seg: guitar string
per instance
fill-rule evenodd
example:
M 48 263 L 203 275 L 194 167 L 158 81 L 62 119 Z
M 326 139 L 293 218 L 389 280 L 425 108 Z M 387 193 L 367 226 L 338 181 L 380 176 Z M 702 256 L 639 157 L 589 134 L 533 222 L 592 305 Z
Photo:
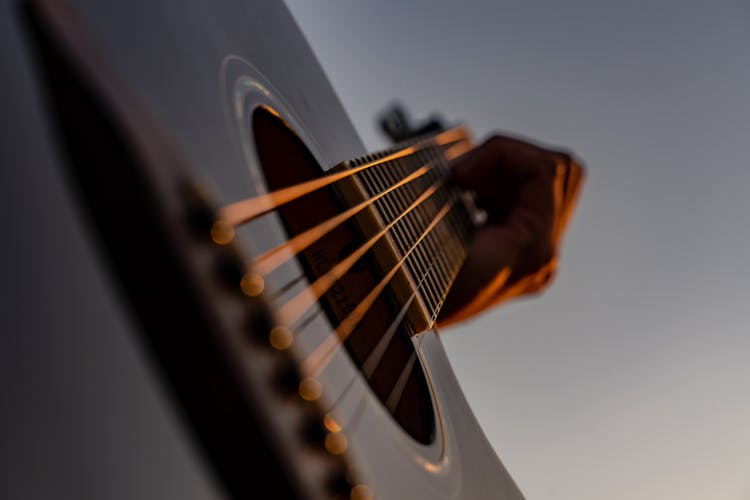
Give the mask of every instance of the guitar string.
M 249 266 L 247 273 L 247 281 L 252 282 L 266 276 L 279 266 L 291 259 L 341 224 L 386 195 L 431 171 L 436 167 L 429 162 L 411 174 L 392 185 L 385 190 L 353 207 L 324 221 L 287 241 L 265 252 L 256 258 Z M 443 153 L 445 160 L 449 161 L 463 154 L 471 147 L 467 141 L 453 146 Z M 262 289 L 255 289 L 259 294 Z
M 298 239 L 289 242 L 285 247 L 287 256 L 297 254 L 315 241 L 346 220 L 387 194 L 421 176 L 427 173 L 432 167 L 429 162 L 394 185 L 375 196 L 320 224 L 311 230 L 300 235 Z M 418 245 L 432 230 L 448 211 L 455 200 L 445 205 L 442 210 L 409 251 L 378 285 L 349 315 L 328 338 L 338 338 L 336 350 L 341 347 L 343 342 L 367 313 L 374 302 L 397 271 L 401 269 L 406 259 Z M 329 279 L 315 289 L 314 284 L 320 283 L 320 279 L 310 287 L 314 290 L 315 302 L 339 277 L 344 275 L 361 256 L 382 236 L 407 214 L 416 208 L 437 190 L 442 180 L 429 188 L 405 211 L 378 234 L 371 239 L 372 244 L 367 243 L 354 252 L 354 257 L 348 262 L 342 262 L 338 270 L 332 270 L 326 275 Z M 252 265 L 264 274 L 268 273 L 286 260 L 281 251 L 284 247 L 280 246 L 267 252 L 255 260 Z M 396 384 L 392 389 L 387 400 L 387 407 L 394 408 L 399 402 L 406 383 L 405 372 L 407 376 L 415 361 L 414 353 L 403 369 Z M 353 169 L 352 174 L 382 163 L 405 156 L 406 151 L 413 155 L 417 148 L 407 149 L 390 156 Z M 468 148 L 468 144 L 459 144 L 443 153 L 450 159 L 461 154 Z M 331 352 L 329 348 L 328 354 L 319 360 L 313 357 L 307 361 L 317 366 L 317 373 L 324 369 L 330 357 Z M 368 367 L 374 371 L 382 358 L 382 353 L 378 352 L 376 358 L 368 357 Z M 280 205 L 297 198 L 290 195 L 285 199 L 276 192 L 277 197 L 273 200 Z M 323 186 L 319 186 L 309 189 L 313 186 L 309 182 L 306 187 L 297 191 L 297 196 L 302 196 L 301 192 L 308 188 L 308 193 Z M 389 329 L 394 331 L 405 315 L 400 314 Z M 419 285 L 403 310 L 404 314 L 419 290 Z M 392 337 L 393 333 L 380 339 L 379 346 Z M 250 214 L 248 220 L 262 213 Z M 427 276 L 432 268 L 432 264 L 423 278 Z M 461 152 L 455 153 L 456 148 L 461 149 Z M 301 294 L 294 298 L 299 298 Z
M 390 325 L 363 363 L 361 369 L 366 378 L 371 378 L 381 361 L 387 347 L 415 299 L 420 289 L 425 282 L 425 280 L 432 270 L 434 266 L 434 260 L 424 274 L 412 293 Z
M 416 360 L 416 351 L 412 352 L 409 360 L 405 364 L 400 373 L 396 383 L 392 389 L 389 395 L 386 399 L 386 406 L 392 413 L 397 408 L 402 398 L 406 384 L 408 381 L 409 372 L 411 371 Z M 457 276 L 459 269 L 456 268 L 444 293 L 442 299 L 444 300 L 450 287 Z M 385 349 L 383 347 L 383 354 Z M 363 366 L 363 373 L 364 371 L 364 364 Z
M 342 420 L 333 417 L 333 411 L 343 399 L 354 384 L 357 379 L 356 375 L 350 381 L 334 403 L 326 410 L 324 417 L 324 426 L 330 431 L 334 433 L 341 433 L 350 434 L 354 432 L 361 416 L 361 409 L 370 400 L 363 397 L 356 409 L 349 416 L 345 425 Z M 385 402 L 385 406 L 393 413 L 399 405 L 404 393 L 404 390 L 409 380 L 408 376 L 414 365 L 417 359 L 417 354 L 414 350 L 404 365 Z
M 416 298 L 419 291 L 434 266 L 434 261 L 423 275 L 413 291 L 385 332 L 376 345 L 368 355 L 362 364 L 361 371 L 364 375 L 366 379 L 370 379 L 382 360 L 386 348 L 390 343 L 390 341 L 405 317 L 411 305 Z M 342 401 L 357 379 L 357 376 L 353 376 L 337 398 L 327 409 L 325 413 L 330 413 Z
M 434 145 L 438 146 L 456 142 L 465 142 L 469 140 L 466 130 L 462 127 L 457 127 L 438 134 L 423 143 L 411 146 L 351 169 L 329 175 L 284 188 L 262 195 L 235 202 L 220 209 L 218 219 L 214 225 L 218 233 L 226 233 L 230 228 L 250 221 L 296 199 L 357 173 L 375 166 L 409 156 Z M 230 242 L 231 238 L 221 239 L 216 243 L 225 244 Z
M 276 268 L 294 257 L 306 248 L 320 239 L 336 227 L 386 195 L 431 171 L 436 165 L 429 162 L 383 191 L 340 214 L 326 220 L 257 257 L 248 267 L 242 281 L 242 288 L 248 295 L 255 296 L 263 291 L 264 276 L 266 276 Z M 446 161 L 454 158 L 466 152 L 470 147 L 470 143 L 466 142 L 455 145 L 443 152 Z M 413 206 L 408 208 L 398 217 L 391 222 L 396 222 L 417 207 Z
M 344 346 L 343 342 L 347 337 L 341 338 L 334 331 L 302 364 L 302 373 L 308 372 L 308 376 L 300 382 L 300 394 L 303 394 L 303 387 L 308 386 L 320 387 L 315 378 L 327 365 L 337 351 Z M 387 407 L 392 413 L 399 404 L 408 380 L 408 376 L 416 360 L 416 352 L 412 352 L 409 359 L 405 364 L 400 373 L 385 402 Z M 340 432 L 345 429 L 331 414 L 333 409 L 349 390 L 356 378 L 354 377 L 326 412 L 323 422 L 325 427 L 333 434 L 338 434 L 344 438 L 343 448 L 346 449 L 346 437 Z M 417 246 L 439 223 L 455 202 L 455 198 L 448 201 L 420 236 L 419 240 L 412 246 L 402 260 L 392 269 L 392 273 L 399 268 Z M 334 344 L 332 350 L 322 364 L 313 373 L 309 372 L 310 368 L 305 366 L 322 346 L 332 338 Z M 406 313 L 409 305 L 415 296 L 416 290 L 391 324 L 389 329 L 395 331 Z M 369 294 L 378 296 L 391 277 L 386 276 L 376 288 Z M 346 427 L 347 432 L 352 432 L 353 426 L 359 419 L 352 415 Z M 369 309 L 369 304 L 358 318 L 353 320 L 355 326 Z M 355 315 L 356 308 L 339 326 L 344 323 Z M 432 265 L 420 281 L 420 286 L 431 270 Z M 320 390 L 317 391 L 313 399 L 317 399 L 320 395 Z M 358 408 L 368 401 L 363 399 Z M 360 302 L 360 306 L 369 299 Z M 375 301 L 371 299 L 370 305 Z M 380 339 L 381 343 L 385 336 Z M 348 330 L 348 334 L 353 330 Z M 355 414 L 359 412 L 355 410 Z
M 407 383 L 408 381 L 408 377 L 413 367 L 417 357 L 416 351 L 412 351 L 410 356 L 399 376 L 391 391 L 386 399 L 385 404 L 386 408 L 388 408 L 390 412 L 394 412 L 400 401 Z
M 408 257 L 425 237 L 432 231 L 448 212 L 455 202 L 455 198 L 445 203 L 429 225 L 401 259 L 378 284 L 368 294 L 338 326 L 302 363 L 303 372 L 314 378 L 326 367 L 329 361 L 365 315 L 377 298 L 403 264 Z
M 402 186 L 422 176 L 432 169 L 432 165 L 427 164 L 421 167 L 411 174 L 389 188 L 343 212 L 295 236 L 289 240 L 265 252 L 254 259 L 249 267 L 254 272 L 264 276 L 268 274 L 288 260 L 292 258 L 341 224 L 389 193 Z
M 382 361 L 386 349 L 423 285 L 435 266 L 435 262 L 433 259 L 425 270 L 416 286 L 375 346 L 370 352 L 362 364 L 360 369 L 365 378 L 369 380 Z M 329 404 L 324 412 L 324 426 L 332 433 L 340 433 L 345 430 L 348 434 L 354 431 L 361 415 L 368 402 L 368 398 L 363 398 L 352 413 L 346 418 L 347 422 L 343 424 L 342 420 L 333 416 L 334 411 L 344 399 L 352 388 L 358 377 L 353 375 L 333 402 Z M 416 352 L 412 352 L 409 359 L 404 365 L 385 402 L 387 407 L 392 413 L 397 408 L 403 396 L 405 387 L 408 382 L 408 376 L 416 360 Z M 457 267 L 449 279 L 448 286 L 454 281 L 459 269 Z M 441 301 L 445 299 L 447 291 L 441 296 Z M 343 342 L 339 347 L 343 346 Z
M 398 222 L 438 190 L 444 181 L 440 179 L 427 188 L 406 210 L 344 259 L 295 296 L 280 307 L 278 311 L 278 316 L 288 324 L 293 323 L 297 318 L 322 297 L 338 279 L 351 269 L 364 254 L 371 248 Z
M 414 291 L 407 300 L 384 334 L 362 364 L 361 371 L 368 380 L 380 364 L 386 348 L 416 297 L 426 278 L 432 270 L 434 264 L 434 260 L 422 276 Z M 412 353 L 409 359 L 404 365 L 398 377 L 385 402 L 387 408 L 391 411 L 395 411 L 402 398 L 405 387 L 408 382 L 408 376 L 416 360 L 416 353 Z M 344 429 L 349 430 L 349 425 L 342 426 L 332 417 L 331 413 L 343 399 L 356 381 L 357 377 L 353 377 L 336 399 L 326 410 L 326 427 L 333 432 L 338 432 Z M 458 273 L 458 268 L 450 278 L 451 285 Z M 318 369 L 318 374 L 326 367 Z M 339 344 L 336 349 L 340 348 L 343 344 Z
M 397 271 L 402 268 L 405 261 L 448 212 L 455 201 L 455 197 L 445 205 L 408 251 L 402 258 L 381 281 L 338 326 L 335 332 L 328 337 L 303 363 L 307 372 L 316 374 L 324 369 L 328 361 L 371 307 L 375 300 L 385 288 Z M 302 310 L 296 316 L 301 314 L 327 291 L 337 279 L 344 275 L 363 254 L 384 234 L 408 213 L 412 211 L 436 191 L 443 180 L 439 180 L 429 188 L 405 211 L 371 239 L 338 265 L 317 280 L 308 289 L 314 290 L 312 299 L 303 291 L 281 307 L 280 317 L 287 317 L 286 311 Z
M 340 425 L 338 421 L 333 418 L 332 414 L 333 406 L 326 412 L 324 419 L 324 424 L 327 429 L 333 433 L 340 433 L 345 430 L 347 434 L 353 434 L 358 426 L 365 406 L 371 401 L 367 398 L 362 398 L 359 404 L 348 418 L 348 422 L 344 425 Z M 392 389 L 386 401 L 391 403 L 387 407 L 393 413 L 397 407 L 404 392 L 405 384 L 400 388 L 396 397 L 395 393 L 396 385 Z M 405 372 L 408 376 L 408 370 L 410 370 L 416 360 L 416 350 L 412 354 L 399 375 L 396 381 L 403 379 Z M 352 384 L 356 377 L 354 377 L 347 387 L 347 391 Z M 423 336 L 419 341 L 420 348 L 424 338 Z M 436 409 L 439 419 L 440 409 L 436 407 Z M 408 383 L 408 377 L 404 380 Z M 339 396 L 338 401 L 343 397 Z

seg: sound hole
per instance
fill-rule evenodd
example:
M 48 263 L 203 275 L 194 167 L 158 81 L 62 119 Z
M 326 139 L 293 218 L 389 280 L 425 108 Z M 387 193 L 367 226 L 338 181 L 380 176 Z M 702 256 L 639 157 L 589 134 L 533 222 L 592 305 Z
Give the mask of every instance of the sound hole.
M 365 377 L 374 393 L 406 432 L 419 442 L 427 444 L 433 441 L 435 425 L 430 395 L 424 374 L 408 332 L 401 325 L 390 340 L 380 361 L 369 377 Z M 322 176 L 322 170 L 298 136 L 277 115 L 260 106 L 253 113 L 252 120 L 257 152 L 269 189 L 275 190 Z M 379 282 L 383 277 L 370 254 L 367 254 L 319 300 L 332 326 L 338 325 Z M 355 225 L 347 222 L 334 229 L 297 256 L 309 281 L 313 281 L 362 244 L 364 239 Z M 351 358 L 360 369 L 385 333 L 394 321 L 397 311 L 395 302 L 388 292 L 383 292 L 344 343 Z M 290 238 L 340 213 L 346 208 L 332 188 L 325 188 L 309 194 L 281 207 L 278 211 Z

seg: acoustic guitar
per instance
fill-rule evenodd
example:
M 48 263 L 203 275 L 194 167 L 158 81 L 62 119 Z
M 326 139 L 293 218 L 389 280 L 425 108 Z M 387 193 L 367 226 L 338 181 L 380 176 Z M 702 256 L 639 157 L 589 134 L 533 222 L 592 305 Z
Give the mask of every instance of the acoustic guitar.
M 17 9 L 36 71 L 37 88 L 47 106 L 46 120 L 59 145 L 59 163 L 108 264 L 108 270 L 186 425 L 226 495 L 232 498 L 518 499 L 523 497 L 481 431 L 452 372 L 435 326 L 437 315 L 464 258 L 477 213 L 469 198 L 445 182 L 449 162 L 473 146 L 462 126 L 411 137 L 388 150 L 367 155 L 341 105 L 286 8 L 278 1 L 162 1 L 34 0 Z

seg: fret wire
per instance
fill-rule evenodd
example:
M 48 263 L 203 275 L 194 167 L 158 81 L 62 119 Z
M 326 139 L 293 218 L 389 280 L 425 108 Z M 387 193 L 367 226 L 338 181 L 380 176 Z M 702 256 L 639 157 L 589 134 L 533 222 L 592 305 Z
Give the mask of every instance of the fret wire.
M 423 298 L 428 309 L 432 309 L 435 305 L 438 298 L 436 291 L 435 292 L 433 273 L 434 275 L 434 266 L 426 273 L 426 282 L 424 288 Z M 416 248 L 414 254 L 416 259 L 424 259 L 424 255 L 420 255 L 420 251 L 421 245 Z
M 441 271 L 439 277 L 441 288 L 446 285 L 446 279 L 450 272 L 450 269 L 446 259 L 447 254 L 444 246 L 441 246 L 441 251 L 437 255 L 438 263 L 440 267 Z M 445 226 L 443 223 L 438 229 L 435 239 L 439 238 L 445 240 Z
M 410 263 L 410 265 L 418 268 L 420 274 L 425 273 L 427 269 L 429 269 L 431 264 L 430 260 L 422 253 L 417 250 L 414 254 L 414 258 Z M 414 235 L 419 235 L 423 227 L 419 222 L 412 217 L 406 218 L 406 222 L 409 226 L 411 228 L 412 240 L 416 239 Z M 428 290 L 430 286 L 430 278 L 428 273 L 427 282 L 427 287 L 424 289 Z
M 417 268 L 419 274 L 423 274 L 427 268 L 428 270 L 428 262 L 423 255 L 416 253 L 414 259 L 409 261 L 408 266 Z M 409 228 L 410 236 L 413 241 L 420 232 L 420 227 L 415 222 L 413 217 L 406 218 L 406 223 Z M 407 162 L 394 162 L 395 169 L 402 171 L 407 171 L 410 169 Z M 419 188 L 416 185 L 411 187 L 410 193 L 404 193 L 411 198 L 416 196 L 414 190 Z M 416 160 L 421 161 L 421 157 Z
M 325 369 L 335 353 L 340 349 L 344 342 L 368 312 L 375 300 L 382 292 L 396 272 L 410 255 L 413 249 L 422 241 L 420 237 L 401 259 L 368 294 L 365 298 L 361 300 L 352 312 L 338 324 L 335 330 L 326 337 L 306 358 L 303 363 L 302 371 L 312 377 L 316 376 Z M 428 234 L 432 229 L 446 214 L 450 209 L 450 205 L 446 205 L 436 214 L 434 219 L 425 229 L 422 237 Z
M 440 225 L 436 225 L 435 229 L 429 238 L 425 238 L 419 251 L 421 253 L 431 255 L 434 265 L 432 269 L 430 283 L 430 289 L 432 297 L 430 313 L 438 308 L 440 303 L 440 298 L 443 286 L 442 279 L 442 275 L 444 272 L 444 264 L 442 261 L 442 251 L 436 246 L 436 241 Z
M 445 245 L 445 254 L 450 256 L 448 267 L 448 272 L 444 275 L 442 291 L 439 303 L 441 305 L 445 298 L 451 285 L 458 273 L 465 257 L 466 232 L 468 217 L 463 206 L 458 203 L 446 221 L 448 225 L 448 231 L 442 233 Z M 436 167 L 441 167 L 445 166 L 447 171 L 447 162 L 436 162 Z M 463 224 L 457 224 L 461 218 L 465 221 Z M 433 310 L 433 319 L 437 313 L 437 310 Z M 452 196 L 457 196 L 454 192 Z
M 429 267 L 429 261 L 423 254 L 415 252 L 414 259 L 409 259 L 407 266 L 412 271 L 412 275 L 423 275 Z M 421 225 L 417 224 L 413 217 L 406 217 L 404 220 L 409 229 L 410 236 L 410 240 L 414 241 L 421 232 Z M 394 170 L 403 171 L 407 171 L 412 168 L 405 162 L 394 162 Z M 428 290 L 429 300 L 428 307 L 433 307 L 436 296 Z M 411 191 L 418 189 L 417 186 L 411 186 Z M 425 291 L 430 289 L 429 283 Z M 421 161 L 421 158 L 416 158 L 417 161 Z M 416 193 L 412 196 L 416 197 Z
M 384 202 L 379 208 L 381 219 L 392 220 L 395 218 L 394 214 L 398 212 L 393 210 L 392 196 L 388 200 L 384 200 Z M 399 225 L 395 232 L 397 233 L 398 238 L 393 238 L 395 244 L 400 252 L 403 253 L 404 249 L 404 241 L 403 228 Z M 388 181 L 384 181 L 379 178 L 374 176 L 372 180 L 376 185 L 386 185 L 390 183 L 390 178 Z M 390 167 L 390 164 L 386 164 L 384 170 Z
M 418 276 L 424 273 L 425 269 L 425 262 L 421 259 L 408 259 L 405 263 L 408 270 L 411 276 Z M 415 241 L 415 234 L 413 225 L 408 217 L 403 218 L 403 229 L 408 241 Z M 392 163 L 386 173 L 387 181 L 392 183 L 392 177 L 395 170 L 406 170 L 399 165 Z M 391 201 L 396 212 L 402 211 L 403 209 L 397 199 Z M 403 247 L 407 246 L 405 241 L 399 243 Z
M 433 310 L 439 307 L 441 293 L 444 286 L 444 281 L 443 277 L 446 271 L 445 264 L 443 257 L 444 255 L 443 250 L 438 243 L 438 239 L 441 239 L 440 235 L 442 224 L 441 220 L 441 225 L 436 227 L 436 230 L 431 238 L 425 242 L 425 248 L 422 252 L 431 254 L 436 263 L 433 281 L 433 285 L 435 292 L 435 302 Z M 442 204 L 446 202 L 445 189 L 442 189 L 435 201 L 436 204 Z M 420 154 L 421 157 L 430 157 L 428 151 L 425 151 Z M 437 177 L 436 172 L 434 175 Z
M 397 219 L 385 226 L 372 236 L 344 259 L 338 262 L 327 272 L 319 277 L 305 289 L 278 309 L 279 316 L 287 321 L 291 316 L 295 318 L 304 313 L 309 307 L 323 296 L 338 279 L 349 271 L 378 241 L 401 219 Z M 437 181 L 432 188 L 425 190 L 422 196 L 413 203 L 412 208 L 417 206 L 432 196 L 441 183 Z M 408 215 L 406 211 L 402 216 Z
M 393 159 L 412 155 L 421 148 L 429 147 L 435 144 L 445 144 L 463 142 L 466 133 L 462 128 L 458 127 L 440 133 L 420 143 L 417 142 L 400 150 L 392 149 L 377 155 L 368 155 L 362 159 L 354 160 L 352 168 L 283 188 L 274 191 L 235 202 L 221 208 L 217 223 L 230 226 L 235 226 L 246 223 L 256 218 L 264 215 L 287 203 L 332 184 L 340 180 Z
M 436 244 L 435 239 L 437 231 L 430 238 L 425 240 L 421 249 L 419 250 L 422 255 L 428 255 L 431 259 L 435 261 L 436 265 L 433 270 L 430 282 L 430 290 L 433 298 L 431 306 L 431 310 L 436 309 L 439 305 L 440 297 L 443 285 L 441 277 L 444 272 L 443 264 L 440 257 L 442 252 Z M 433 205 L 442 205 L 444 202 L 444 189 L 441 189 L 434 200 Z M 422 211 L 425 216 L 430 217 L 427 213 L 431 207 L 426 206 Z M 419 155 L 420 159 L 424 159 L 428 156 L 426 151 Z M 433 172 L 433 178 L 438 177 Z
M 428 251 L 433 255 L 433 258 L 437 261 L 438 269 L 437 277 L 438 283 L 441 287 L 443 286 L 442 279 L 446 271 L 445 264 L 443 258 L 444 254 L 443 249 L 439 246 L 435 240 L 439 238 L 443 240 L 443 224 L 439 224 L 436 228 L 433 238 L 430 238 L 427 242 Z M 441 204 L 446 202 L 447 198 L 445 194 L 445 190 L 441 190 L 437 198 Z
M 403 266 L 413 281 L 415 276 L 422 276 L 419 293 L 433 319 L 439 310 L 466 256 L 466 247 L 470 232 L 473 227 L 467 211 L 454 188 L 443 184 L 429 199 L 404 216 L 404 207 L 410 205 L 431 183 L 448 175 L 450 168 L 446 155 L 452 145 L 430 145 L 420 148 L 408 157 L 392 159 L 360 173 L 358 178 L 367 196 L 374 196 L 401 178 L 407 176 L 421 166 L 429 163 L 432 168 L 419 179 L 387 194 L 373 204 L 373 208 L 385 225 L 402 215 L 390 233 L 392 241 L 402 255 L 418 237 L 440 207 L 449 200 L 454 202 L 445 217 L 411 251 Z M 365 161 L 374 161 L 368 157 Z
M 439 299 L 439 292 L 435 275 L 436 270 L 433 266 L 433 270 L 430 274 L 426 289 L 430 299 L 429 307 L 432 309 L 436 306 Z M 436 259 L 430 259 L 430 255 L 434 257 L 434 252 L 425 252 L 425 246 L 428 245 L 429 238 L 425 238 L 416 250 L 417 255 L 428 261 Z M 421 216 L 421 220 L 417 221 L 420 228 L 424 227 L 423 221 L 432 217 L 428 210 L 429 207 L 424 207 L 417 215 Z
M 442 271 L 442 264 L 436 255 L 434 259 L 435 267 L 433 267 L 432 280 L 433 293 L 434 297 L 433 304 L 430 310 L 434 310 L 438 306 L 439 300 L 440 292 L 442 288 L 441 278 L 440 278 Z M 423 242 L 425 246 L 429 246 L 431 243 L 426 240 Z
M 435 239 L 440 239 L 442 244 L 439 245 L 440 249 L 439 253 L 435 253 L 438 266 L 439 272 L 437 277 L 441 290 L 445 288 L 446 283 L 446 279 L 450 272 L 448 264 L 445 259 L 447 242 L 443 223 L 436 230 Z M 431 149 L 426 149 L 423 154 L 436 162 L 436 166 L 440 169 L 444 163 L 437 158 L 435 152 Z M 446 192 L 447 188 L 445 190 L 441 190 L 440 196 L 442 204 L 448 196 Z M 431 250 L 435 251 L 433 244 Z M 438 172 L 436 168 L 436 176 Z M 435 243 L 431 241 L 430 243 Z
M 464 214 L 463 218 L 465 222 L 462 224 L 458 224 L 458 219 L 457 216 L 451 217 L 450 221 L 456 230 L 457 235 L 461 236 L 461 239 L 465 239 L 466 237 L 467 222 L 469 222 L 468 214 Z M 440 146 L 436 148 L 430 148 L 430 151 L 440 152 L 441 161 L 436 161 L 434 164 L 436 168 L 447 171 L 448 167 L 447 161 L 445 161 L 445 153 L 446 149 Z M 460 230 L 458 226 L 462 227 Z
M 379 190 L 393 182 L 390 173 L 389 165 L 383 164 L 384 168 L 372 173 L 369 177 L 370 182 L 368 188 L 371 193 L 375 191 L 374 186 Z M 416 239 L 404 225 L 408 219 L 407 215 L 398 225 L 394 226 L 395 238 L 393 238 L 401 254 L 405 252 L 406 246 L 408 241 L 413 241 Z M 395 210 L 392 204 L 385 202 L 379 208 L 381 218 L 387 221 L 391 221 L 395 218 L 395 214 L 404 212 L 402 207 L 400 210 Z M 424 273 L 426 268 L 423 260 L 415 266 L 411 260 L 407 263 L 411 276 L 418 276 Z M 430 306 L 434 308 L 434 303 L 437 299 L 437 295 L 433 294 Z
M 371 196 L 375 193 L 385 189 L 385 185 L 378 181 L 377 172 L 373 170 L 363 179 L 366 181 L 365 186 L 367 192 Z M 394 214 L 386 212 L 386 207 L 388 207 L 386 197 L 383 197 L 375 206 L 376 212 L 382 221 L 386 224 L 396 219 Z M 395 232 L 400 230 L 394 227 Z
M 452 275 L 448 285 L 444 291 L 442 295 L 441 304 L 446 298 L 453 283 L 457 277 L 461 266 L 457 267 Z M 437 318 L 437 316 L 439 309 L 433 312 L 432 318 L 434 322 Z
M 403 211 L 403 207 L 398 201 L 400 197 L 391 197 L 389 200 L 389 210 L 393 213 L 399 213 Z M 393 182 L 393 164 L 391 163 L 388 168 L 383 172 L 384 176 L 384 183 L 387 184 Z M 414 237 L 406 223 L 407 219 L 405 218 L 404 222 L 405 222 L 403 229 L 402 227 L 403 233 L 400 238 L 410 239 Z M 405 248 L 405 245 L 401 242 L 403 247 Z M 403 251 L 403 248 L 400 250 Z
M 408 234 L 402 223 L 399 223 L 397 227 L 395 227 L 396 230 L 391 239 L 394 240 L 398 249 L 402 255 L 405 250 L 405 242 L 408 241 Z M 402 213 L 398 209 L 397 211 L 390 199 L 384 199 L 381 211 L 383 212 L 380 216 L 384 215 L 387 220 L 394 220 L 398 213 Z M 378 172 L 378 176 L 374 176 L 374 180 L 380 189 L 390 184 L 391 182 L 386 176 L 388 175 L 384 172 Z

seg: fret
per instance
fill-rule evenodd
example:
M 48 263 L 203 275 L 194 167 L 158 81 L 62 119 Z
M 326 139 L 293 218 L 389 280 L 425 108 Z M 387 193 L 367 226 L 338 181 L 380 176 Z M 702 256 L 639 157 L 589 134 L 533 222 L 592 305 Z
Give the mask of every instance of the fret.
M 415 220 L 411 213 L 402 219 L 404 226 L 399 225 L 399 235 L 405 241 L 399 242 L 402 252 L 414 241 L 418 238 L 426 226 L 423 220 Z M 380 186 L 381 190 L 385 185 L 390 184 L 407 175 L 416 169 L 418 165 L 407 165 L 403 162 L 395 162 L 382 169 L 381 173 L 388 180 Z M 407 259 L 405 264 L 412 271 L 412 275 L 421 276 L 425 274 L 429 268 L 429 260 L 420 245 L 412 254 L 412 258 Z M 408 203 L 400 207 L 395 202 L 395 207 L 389 206 L 388 220 L 392 220 L 414 201 L 424 189 L 416 190 L 412 187 L 412 194 L 408 199 Z M 438 295 L 428 273 L 425 292 L 428 296 L 429 305 L 431 309 L 437 305 Z
M 382 181 L 375 170 L 375 168 L 360 177 L 365 189 L 370 196 L 382 191 L 389 183 Z M 396 211 L 392 210 L 391 205 L 388 200 L 383 199 L 381 203 L 379 203 L 374 207 L 377 215 L 384 225 L 395 219 L 396 212 L 400 213 L 401 210 Z M 402 256 L 405 251 L 405 242 L 412 239 L 404 236 L 402 224 L 398 223 L 393 229 L 396 237 L 392 238 L 395 245 Z M 412 277 L 415 273 L 415 269 L 411 262 L 407 262 L 406 266 Z
M 432 233 L 425 239 L 417 249 L 417 253 L 424 256 L 428 260 L 434 261 L 436 265 L 433 267 L 433 271 L 430 276 L 429 284 L 430 290 L 433 296 L 433 302 L 437 301 L 439 285 L 436 283 L 440 270 L 440 262 L 438 256 L 438 250 L 433 243 L 435 232 L 434 229 Z M 440 190 L 431 199 L 431 206 L 423 207 L 417 215 L 420 217 L 420 230 L 425 228 L 438 210 L 439 206 L 435 200 L 439 198 Z
M 420 276 L 424 275 L 429 267 L 429 261 L 418 253 L 414 252 L 411 257 L 405 263 L 411 272 L 412 276 Z M 404 249 L 410 246 L 409 243 L 415 241 L 421 231 L 414 225 L 412 220 L 408 216 L 403 218 L 401 223 L 402 235 L 406 234 L 404 242 L 401 243 Z M 392 217 L 402 213 L 416 198 L 416 196 L 409 198 L 403 198 L 409 202 L 401 206 L 398 199 L 392 200 L 392 208 L 393 213 Z M 389 183 L 397 182 L 398 179 L 403 177 L 394 169 L 389 168 L 384 170 Z
M 450 222 L 451 215 L 456 211 L 452 209 L 445 221 L 438 227 L 436 231 L 440 238 L 442 246 L 439 256 L 442 273 L 440 277 L 443 289 L 447 286 L 447 280 L 451 273 L 451 267 L 446 259 L 447 255 L 447 251 L 451 241 L 449 231 L 446 231 L 446 224 Z M 438 174 L 444 176 L 447 170 L 447 166 L 441 155 L 439 155 L 431 148 L 426 152 L 429 157 L 436 165 L 436 170 Z M 450 197 L 450 192 L 446 189 L 441 192 L 441 205 L 445 203 Z
M 387 273 L 397 262 L 402 261 L 403 278 L 395 278 L 391 288 L 398 300 L 405 300 L 415 292 L 419 301 L 414 312 L 408 315 L 412 327 L 416 333 L 431 325 L 437 316 L 450 288 L 466 256 L 466 249 L 473 226 L 470 211 L 459 192 L 452 186 L 443 183 L 451 169 L 445 153 L 456 144 L 434 145 L 428 137 L 402 145 L 402 147 L 414 146 L 418 150 L 413 154 L 390 160 L 354 174 L 351 182 L 341 189 L 345 192 L 344 199 L 350 204 L 375 197 L 425 165 L 431 168 L 418 178 L 399 187 L 382 196 L 370 206 L 369 215 L 357 218 L 366 235 L 378 226 L 382 228 L 401 217 L 387 233 L 388 245 L 373 250 L 381 267 Z M 399 152 L 399 147 L 373 155 L 369 155 L 346 163 L 342 168 L 352 168 Z M 404 213 L 424 192 L 438 181 L 442 183 L 432 195 L 408 213 Z M 451 207 L 439 222 L 416 244 L 438 213 L 450 202 Z M 366 220 L 376 220 L 376 226 Z M 421 281 L 420 288 L 415 286 Z M 408 251 L 408 257 L 402 260 Z
M 410 258 L 406 260 L 405 264 L 409 269 L 412 276 L 424 276 L 430 268 L 430 260 L 417 248 Z M 408 215 L 402 219 L 404 230 L 407 235 L 407 237 L 403 244 L 404 249 L 410 246 L 410 243 L 417 239 L 424 229 L 411 218 Z M 417 192 L 412 190 L 411 195 L 401 196 L 394 200 L 395 214 L 401 214 L 418 196 Z M 428 288 L 424 290 L 429 299 L 429 307 L 433 308 L 437 305 L 438 296 L 428 284 Z M 392 183 L 412 172 L 416 168 L 412 168 L 403 171 L 403 176 L 395 168 L 389 171 Z

